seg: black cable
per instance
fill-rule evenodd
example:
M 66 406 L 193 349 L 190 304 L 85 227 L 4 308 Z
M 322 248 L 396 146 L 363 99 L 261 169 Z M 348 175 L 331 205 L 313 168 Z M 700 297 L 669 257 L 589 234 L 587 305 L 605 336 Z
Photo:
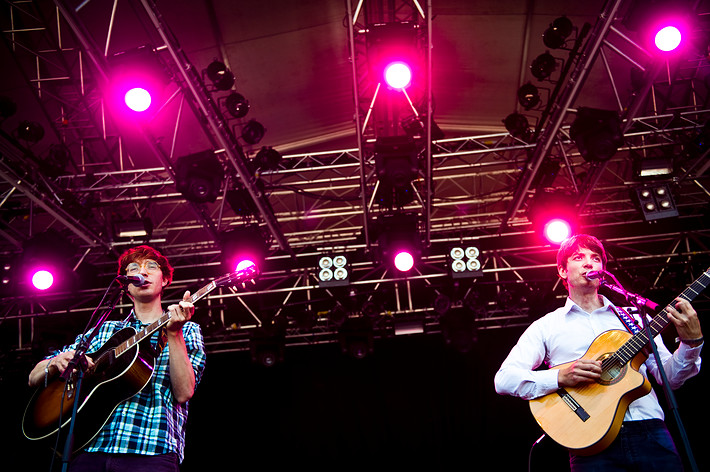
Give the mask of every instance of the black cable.
M 532 456 L 533 449 L 534 449 L 536 445 L 540 443 L 546 436 L 544 432 L 532 445 L 529 452 L 528 461 L 528 472 L 531 472 Z

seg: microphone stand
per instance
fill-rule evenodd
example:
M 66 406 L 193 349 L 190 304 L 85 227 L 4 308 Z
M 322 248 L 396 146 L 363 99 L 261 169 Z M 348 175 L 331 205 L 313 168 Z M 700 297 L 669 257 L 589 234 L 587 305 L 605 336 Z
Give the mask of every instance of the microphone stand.
M 88 367 L 88 362 L 86 359 L 86 351 L 89 347 L 91 342 L 98 332 L 101 326 L 109 316 L 124 293 L 127 286 L 123 286 L 115 294 L 109 305 L 104 312 L 99 318 L 94 327 L 91 328 L 89 337 L 85 334 L 88 330 L 81 336 L 81 340 L 76 347 L 74 357 L 70 360 L 66 369 L 62 373 L 60 377 L 68 384 L 76 371 L 77 380 L 75 384 L 74 401 L 71 417 L 62 455 L 62 472 L 67 472 L 73 449 L 75 423 L 79 406 L 81 388 L 84 374 Z M 61 430 L 61 419 L 59 426 Z
M 647 310 L 656 311 L 659 307 L 659 305 L 646 298 L 632 292 L 625 290 L 615 277 L 606 271 L 605 275 L 609 275 L 613 279 L 614 283 L 609 283 L 603 278 L 600 279 L 600 284 L 624 296 L 626 300 L 639 310 L 640 315 L 643 322 L 644 331 L 651 347 L 662 381 L 663 390 L 668 404 L 673 414 L 683 443 L 688 457 L 688 460 L 693 471 L 698 471 L 689 441 L 679 413 L 678 406 L 675 396 L 671 388 L 655 341 L 653 338 L 647 314 Z

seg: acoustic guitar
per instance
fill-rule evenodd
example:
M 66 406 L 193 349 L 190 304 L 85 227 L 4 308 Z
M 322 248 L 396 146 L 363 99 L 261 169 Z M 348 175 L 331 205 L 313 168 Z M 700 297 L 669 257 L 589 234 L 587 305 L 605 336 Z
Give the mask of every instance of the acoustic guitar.
M 151 379 L 157 354 L 150 344 L 149 336 L 167 324 L 171 315 L 166 310 L 158 320 L 138 331 L 131 327 L 123 328 L 111 336 L 97 351 L 87 354 L 94 362 L 94 368 L 84 374 L 80 393 L 76 396 L 76 384 L 74 378 L 67 381 L 60 377 L 53 379 L 46 387 L 42 386 L 35 391 L 26 408 L 22 424 L 23 433 L 30 441 L 51 438 L 58 434 L 62 444 L 66 440 L 74 404 L 78 402 L 72 451 L 76 452 L 88 444 L 100 431 L 118 405 L 141 391 Z M 221 276 L 191 295 L 191 302 L 195 303 L 218 287 L 231 287 L 252 280 L 256 274 L 255 265 L 245 269 Z
M 529 401 L 529 406 L 536 421 L 548 436 L 561 445 L 580 455 L 596 454 L 608 447 L 618 434 L 628 405 L 636 399 L 650 392 L 651 384 L 638 370 L 648 356 L 643 349 L 650 343 L 645 330 L 633 335 L 627 331 L 611 330 L 599 335 L 581 358 L 602 361 L 602 374 L 600 380 L 574 387 L 560 388 L 555 392 Z M 710 269 L 705 272 L 677 297 L 691 301 L 710 284 Z M 650 330 L 653 338 L 669 325 L 666 307 L 650 320 Z M 551 368 L 562 369 L 573 363 L 569 362 Z

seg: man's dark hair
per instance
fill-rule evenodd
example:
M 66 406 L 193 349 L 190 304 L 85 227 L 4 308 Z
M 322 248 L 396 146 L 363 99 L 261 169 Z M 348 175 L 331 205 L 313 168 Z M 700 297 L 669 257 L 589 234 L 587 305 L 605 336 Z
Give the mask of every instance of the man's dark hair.
M 133 262 L 143 261 L 148 259 L 153 260 L 159 264 L 164 278 L 168 282 L 168 286 L 172 282 L 174 269 L 170 264 L 167 258 L 161 254 L 158 250 L 146 245 L 142 245 L 127 250 L 119 257 L 118 264 L 118 275 L 125 275 L 126 267 Z
M 592 250 L 600 255 L 602 259 L 602 267 L 606 270 L 607 260 L 607 255 L 603 246 L 600 240 L 593 236 L 585 234 L 579 234 L 570 237 L 561 244 L 557 254 L 557 267 L 566 268 L 568 259 L 581 248 Z

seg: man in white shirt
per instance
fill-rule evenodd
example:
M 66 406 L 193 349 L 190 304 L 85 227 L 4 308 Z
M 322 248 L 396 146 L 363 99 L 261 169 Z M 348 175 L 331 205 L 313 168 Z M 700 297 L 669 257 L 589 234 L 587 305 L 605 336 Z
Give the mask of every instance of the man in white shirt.
M 558 273 L 569 293 L 565 305 L 537 320 L 528 327 L 501 366 L 495 377 L 496 392 L 531 400 L 555 392 L 562 388 L 570 388 L 597 381 L 601 378 L 603 364 L 599 360 L 581 359 L 596 337 L 608 330 L 628 330 L 621 318 L 623 312 L 597 291 L 600 285 L 599 279 L 587 279 L 586 273 L 605 269 L 607 257 L 601 242 L 593 236 L 581 234 L 571 237 L 561 245 L 557 255 Z M 654 392 L 652 391 L 629 404 L 620 432 L 611 445 L 594 455 L 583 455 L 570 452 L 571 470 L 575 472 L 644 470 L 649 471 L 682 471 L 682 462 L 665 425 L 663 411 Z M 696 312 L 687 300 L 678 298 L 674 307 L 668 306 L 668 318 L 676 328 L 681 343 L 672 355 L 658 335 L 655 339 L 668 381 L 672 388 L 678 388 L 689 378 L 697 374 L 701 365 L 700 353 L 703 342 L 701 327 Z M 650 372 L 660 383 L 661 377 L 655 356 L 651 355 L 640 367 L 639 372 L 646 376 Z M 543 362 L 549 367 L 569 363 L 565 368 L 536 370 Z

